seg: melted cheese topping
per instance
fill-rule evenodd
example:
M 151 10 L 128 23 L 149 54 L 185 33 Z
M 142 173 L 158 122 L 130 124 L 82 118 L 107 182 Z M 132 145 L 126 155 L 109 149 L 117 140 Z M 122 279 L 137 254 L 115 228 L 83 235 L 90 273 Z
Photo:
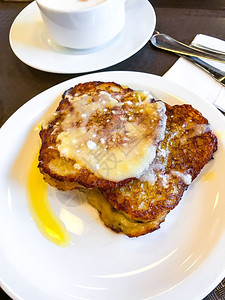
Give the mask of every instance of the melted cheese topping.
M 192 181 L 192 176 L 189 174 L 185 174 L 184 172 L 176 171 L 172 170 L 171 173 L 173 175 L 174 175 L 182 180 L 186 185 L 190 185 Z
M 185 124 L 183 124 L 184 130 L 188 131 L 184 134 L 180 141 L 182 142 L 180 143 L 186 143 L 187 140 L 196 136 L 202 135 L 203 134 L 211 130 L 210 125 L 208 124 L 191 124 L 188 126 Z
M 166 123 L 165 106 L 163 102 L 156 102 L 150 103 L 149 96 L 147 92 L 135 94 L 139 101 L 134 104 L 132 101 L 120 102 L 120 95 L 113 96 L 105 92 L 101 91 L 95 98 L 85 95 L 78 97 L 67 96 L 72 106 L 72 110 L 65 118 L 60 125 L 62 129 L 57 139 L 58 147 L 61 156 L 75 160 L 77 165 L 84 166 L 97 176 L 113 181 L 120 181 L 128 178 L 140 176 L 154 159 L 156 154 L 156 149 L 159 143 L 164 137 Z

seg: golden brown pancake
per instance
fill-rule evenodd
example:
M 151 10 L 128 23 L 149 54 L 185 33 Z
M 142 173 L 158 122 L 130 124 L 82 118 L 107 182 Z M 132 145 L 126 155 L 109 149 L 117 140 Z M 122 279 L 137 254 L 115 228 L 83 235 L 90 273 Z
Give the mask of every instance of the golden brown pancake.
M 104 206 L 99 204 L 99 201 L 90 201 L 98 210 L 104 223 L 109 227 L 118 232 L 121 231 L 129 236 L 138 236 L 152 231 L 159 228 L 160 224 L 165 218 L 168 212 L 174 208 L 180 201 L 184 192 L 212 157 L 217 148 L 217 138 L 210 129 L 208 122 L 201 114 L 190 105 L 178 105 L 172 106 L 166 105 L 167 121 L 165 139 L 159 144 L 155 159 L 143 176 L 138 179 L 133 179 L 124 186 L 100 191 L 106 202 L 110 203 L 107 215 L 104 210 Z
M 187 188 L 213 156 L 213 154 L 217 149 L 217 139 L 211 130 L 208 121 L 195 109 L 190 105 L 179 105 L 171 106 L 160 101 L 155 101 L 148 92 L 138 92 L 111 82 L 88 82 L 74 87 L 65 92 L 61 101 L 51 121 L 44 126 L 40 133 L 42 143 L 39 158 L 39 168 L 45 179 L 50 185 L 62 190 L 67 190 L 88 188 L 88 199 L 92 206 L 97 209 L 104 224 L 117 232 L 122 232 L 130 237 L 136 237 L 158 229 L 168 213 L 178 204 Z M 104 166 L 107 162 L 109 165 L 104 172 Z M 113 164 L 119 166 L 117 170 L 113 168 Z
M 42 143 L 39 158 L 39 169 L 48 183 L 62 190 L 74 189 L 81 186 L 90 188 L 97 187 L 104 189 L 114 187 L 123 186 L 133 178 L 141 175 L 150 163 L 154 160 L 159 142 L 164 138 L 166 122 L 165 105 L 162 101 L 155 102 L 148 92 L 138 92 L 111 82 L 106 83 L 100 82 L 90 82 L 81 84 L 65 92 L 61 101 L 51 121 L 40 132 Z

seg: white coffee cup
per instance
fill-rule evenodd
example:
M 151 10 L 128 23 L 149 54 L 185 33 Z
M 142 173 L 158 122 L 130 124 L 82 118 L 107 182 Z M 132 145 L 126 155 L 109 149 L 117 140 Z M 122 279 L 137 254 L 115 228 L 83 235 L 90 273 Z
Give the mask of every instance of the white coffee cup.
M 90 1 L 89 7 L 79 7 L 75 4 L 79 2 L 78 0 L 74 0 L 75 5 L 73 7 L 71 0 L 67 0 L 70 5 L 67 5 L 67 1 L 63 0 L 53 1 L 55 0 L 35 0 L 40 10 L 45 27 L 50 40 L 61 46 L 78 49 L 86 49 L 99 46 L 113 39 L 123 28 L 125 21 L 125 0 L 89 0 L 82 2 L 88 6 L 88 1 Z

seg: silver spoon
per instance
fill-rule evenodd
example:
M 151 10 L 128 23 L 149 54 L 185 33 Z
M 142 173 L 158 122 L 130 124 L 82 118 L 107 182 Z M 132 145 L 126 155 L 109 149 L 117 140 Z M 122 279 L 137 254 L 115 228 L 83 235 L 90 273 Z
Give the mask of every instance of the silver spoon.
M 225 62 L 225 54 L 219 51 L 213 51 L 212 49 L 208 50 L 207 49 L 202 47 L 201 49 L 197 46 L 192 47 L 182 43 L 165 34 L 157 33 L 151 37 L 151 42 L 155 47 L 173 52 L 180 55 L 185 55 L 204 58 L 211 59 L 216 61 Z

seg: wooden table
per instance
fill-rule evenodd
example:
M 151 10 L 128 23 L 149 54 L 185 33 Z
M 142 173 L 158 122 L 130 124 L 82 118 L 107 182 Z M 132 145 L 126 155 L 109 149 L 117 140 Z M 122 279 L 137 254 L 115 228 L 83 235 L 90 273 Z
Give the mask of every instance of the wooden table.
M 10 26 L 17 15 L 28 3 L 12 2 L 6 2 L 0 1 L 0 8 L 0 73 L 0 126 L 21 106 L 37 94 L 56 84 L 71 78 L 81 75 L 81 74 L 70 75 L 49 73 L 40 71 L 32 68 L 24 64 L 15 56 L 10 48 L 8 39 Z M 156 27 L 158 31 L 168 34 L 186 43 L 190 43 L 197 33 L 201 33 L 210 35 L 225 40 L 225 0 L 219 0 L 215 1 L 209 0 L 152 0 L 151 2 L 156 11 L 157 19 L 157 23 Z M 158 75 L 163 75 L 174 63 L 178 59 L 175 55 L 159 50 L 147 43 L 139 52 L 126 60 L 114 66 L 104 69 L 104 71 L 123 70 L 128 70 L 152 73 Z M 217 290 L 212 294 L 205 298 L 208 300 L 215 299 Z M 2 297 L 9 299 L 2 291 Z

